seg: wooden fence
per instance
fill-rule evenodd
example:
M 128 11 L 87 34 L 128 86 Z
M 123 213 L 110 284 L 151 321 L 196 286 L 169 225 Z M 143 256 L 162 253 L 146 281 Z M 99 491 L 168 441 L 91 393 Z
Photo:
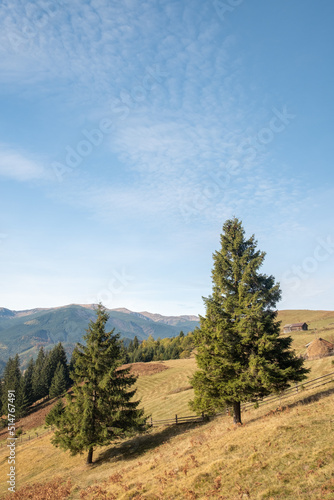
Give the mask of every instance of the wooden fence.
M 313 379 L 309 381 L 300 383 L 290 387 L 284 391 L 278 394 L 271 395 L 265 398 L 252 402 L 246 403 L 242 405 L 242 410 L 246 411 L 250 409 L 274 402 L 279 402 L 280 405 L 282 400 L 292 395 L 303 391 L 312 389 L 326 385 L 334 381 L 334 372 L 329 373 L 329 374 Z
M 36 438 L 41 437 L 53 431 L 54 430 L 50 428 L 46 428 L 48 429 L 38 432 L 33 432 L 28 435 L 21 434 L 15 438 L 16 440 L 16 445 L 23 442 L 24 441 L 28 441 L 36 439 Z M 7 441 L 3 441 L 1 442 L 0 443 L 0 448 L 4 447 L 2 446 L 7 446 Z M 12 437 L 7 437 L 12 440 Z
M 303 391 L 312 389 L 326 385 L 334 381 L 334 371 L 328 374 L 303 383 L 296 384 L 278 394 L 271 395 L 256 401 L 246 403 L 241 405 L 242 411 L 246 411 L 271 403 L 278 402 L 281 406 L 281 401 L 286 398 Z M 202 413 L 202 415 L 194 415 L 181 417 L 176 414 L 174 418 L 159 420 L 154 420 L 151 418 L 148 423 L 153 427 L 167 425 L 175 425 L 188 423 L 201 422 L 209 418 Z M 232 408 L 227 408 L 226 413 L 232 412 Z M 216 416 L 223 415 L 224 413 L 217 413 Z
M 252 409 L 271 403 L 277 402 L 281 405 L 282 400 L 295 394 L 308 390 L 323 386 L 334 382 L 334 372 L 329 373 L 329 374 L 292 386 L 279 394 L 275 394 L 259 400 L 243 404 L 242 405 L 242 411 L 246 411 Z M 174 425 L 190 423 L 203 422 L 209 418 L 203 413 L 200 415 L 180 416 L 176 414 L 174 418 L 158 420 L 153 420 L 151 417 L 148 421 L 148 425 L 152 427 Z M 40 437 L 52 431 L 54 429 L 50 428 L 40 433 L 35 432 L 27 436 L 21 435 L 17 438 L 16 443 L 27 441 Z M 7 446 L 5 442 L 0 443 L 0 447 Z M 227 408 L 226 412 L 232 411 L 232 408 Z M 219 413 L 215 415 L 223 415 L 223 413 Z
M 188 423 L 201 422 L 207 419 L 203 412 L 201 415 L 183 416 L 185 417 L 179 416 L 176 414 L 174 418 L 170 419 L 166 419 L 158 420 L 149 419 L 148 424 L 152 427 L 167 425 L 175 425 Z

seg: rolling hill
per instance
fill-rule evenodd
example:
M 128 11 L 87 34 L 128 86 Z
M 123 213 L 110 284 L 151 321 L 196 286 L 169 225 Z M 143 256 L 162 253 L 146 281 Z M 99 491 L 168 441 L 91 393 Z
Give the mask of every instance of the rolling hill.
M 93 500 L 99 498 L 124 499 L 185 498 L 203 500 L 210 498 L 238 500 L 246 498 L 267 499 L 332 499 L 334 492 L 334 476 L 332 468 L 334 443 L 333 422 L 334 401 L 333 356 L 321 359 L 305 361 L 306 367 L 311 369 L 308 380 L 332 374 L 331 380 L 315 388 L 301 387 L 281 401 L 273 401 L 258 408 L 254 407 L 243 413 L 243 426 L 234 426 L 230 416 L 222 415 L 203 423 L 154 427 L 142 435 L 112 443 L 97 450 L 94 466 L 86 466 L 82 455 L 72 457 L 69 453 L 53 447 L 51 443 L 52 432 L 46 432 L 43 420 L 54 400 L 43 402 L 35 412 L 17 422 L 23 433 L 17 444 L 18 461 L 17 472 L 18 498 L 81 499 Z M 132 365 L 138 372 L 136 399 L 140 399 L 146 414 L 156 420 L 189 415 L 188 401 L 194 396 L 188 379 L 196 369 L 196 359 L 192 358 Z M 327 338 L 334 334 L 333 323 L 334 312 L 325 311 L 280 311 L 279 316 L 283 324 L 304 321 L 309 323 L 309 332 L 292 332 L 293 347 L 298 352 L 305 352 L 305 344 L 317 334 Z M 8 468 L 5 430 L 0 436 L 0 473 L 6 476 Z M 6 483 L 0 486 L 0 495 L 6 495 Z M 132 317 L 131 312 L 115 311 Z
M 93 466 L 85 466 L 85 455 L 72 456 L 51 444 L 52 432 L 47 433 L 43 426 L 45 415 L 54 401 L 49 401 L 36 412 L 20 420 L 17 427 L 23 430 L 22 439 L 17 441 L 17 486 L 19 490 L 13 498 L 58 499 L 155 499 L 192 499 L 205 500 L 209 498 L 232 500 L 252 499 L 331 500 L 334 493 L 334 474 L 333 470 L 334 448 L 333 416 L 334 408 L 334 381 L 311 390 L 304 389 L 291 395 L 281 404 L 276 401 L 257 408 L 253 407 L 243 414 L 243 426 L 234 426 L 230 416 L 222 415 L 203 423 L 154 427 L 142 435 L 115 442 L 98 450 Z M 140 398 L 146 414 L 158 419 L 190 414 L 187 404 L 193 392 L 187 387 L 188 377 L 196 368 L 195 358 L 183 360 L 173 360 L 157 363 L 165 369 L 157 372 L 145 370 L 138 378 L 136 398 Z M 332 358 L 306 362 L 311 371 L 309 379 L 333 372 Z M 0 472 L 4 478 L 8 472 L 6 441 L 6 431 L 0 438 Z M 4 481 L 0 487 L 2 498 L 12 498 Z M 146 363 L 147 367 L 158 364 Z

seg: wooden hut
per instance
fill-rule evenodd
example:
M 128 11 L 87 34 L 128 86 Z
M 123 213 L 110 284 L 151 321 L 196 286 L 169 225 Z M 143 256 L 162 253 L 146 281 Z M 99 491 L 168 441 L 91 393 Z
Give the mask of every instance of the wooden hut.
M 293 331 L 304 331 L 308 330 L 308 324 L 304 322 L 302 322 L 298 323 L 288 324 L 283 327 L 283 332 L 285 333 L 289 333 Z

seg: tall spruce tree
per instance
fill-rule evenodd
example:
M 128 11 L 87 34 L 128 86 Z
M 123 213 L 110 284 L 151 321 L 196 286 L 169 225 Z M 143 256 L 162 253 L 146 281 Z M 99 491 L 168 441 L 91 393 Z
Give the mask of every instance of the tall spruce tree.
M 48 389 L 50 389 L 53 379 L 60 363 L 63 367 L 64 371 L 64 375 L 66 382 L 66 388 L 68 388 L 70 384 L 69 374 L 69 370 L 66 353 L 63 346 L 60 341 L 47 355 L 44 362 L 43 369 L 45 373 L 46 380 Z
M 2 413 L 8 413 L 8 391 L 10 390 L 15 392 L 15 397 L 20 397 L 21 391 L 21 383 L 22 375 L 20 369 L 20 359 L 17 353 L 14 358 L 9 358 L 4 370 L 4 375 L 2 385 Z
M 52 398 L 59 396 L 65 393 L 67 388 L 66 374 L 64 366 L 61 362 L 59 362 L 54 374 L 53 378 L 51 382 L 49 393 L 49 397 Z
M 227 405 L 233 407 L 234 423 L 241 423 L 241 402 L 254 401 L 271 393 L 281 391 L 289 387 L 291 382 L 303 380 L 308 370 L 303 367 L 303 360 L 297 357 L 290 348 L 292 341 L 291 337 L 280 337 L 280 323 L 276 319 L 277 313 L 275 306 L 281 295 L 279 284 L 275 284 L 274 277 L 259 273 L 259 269 L 263 264 L 265 253 L 258 250 L 254 235 L 247 239 L 241 223 L 236 217 L 225 222 L 221 236 L 221 249 L 213 254 L 214 263 L 212 273 L 213 288 L 212 295 L 204 299 L 206 310 L 206 317 L 200 317 L 200 326 L 194 333 L 197 363 L 200 370 L 193 375 L 192 382 L 195 392 L 195 399 L 189 404 L 196 412 L 205 411 L 211 413 L 224 409 Z
M 69 450 L 74 455 L 88 450 L 87 463 L 92 463 L 93 451 L 95 447 L 109 444 L 113 439 L 131 434 L 144 428 L 145 422 L 144 411 L 137 408 L 140 401 L 131 401 L 136 391 L 131 389 L 137 378 L 129 373 L 129 369 L 121 369 L 121 346 L 118 334 L 114 334 L 114 329 L 109 332 L 104 331 L 109 316 L 101 304 L 97 308 L 97 318 L 95 322 L 91 322 L 84 338 L 86 345 L 78 344 L 75 350 L 74 359 L 74 371 L 70 374 L 75 383 L 73 389 L 74 397 L 68 396 L 66 407 L 59 404 L 55 410 L 50 412 L 46 420 L 47 425 L 55 425 L 56 429 L 53 441 L 54 445 Z
M 21 378 L 20 385 L 15 397 L 15 413 L 16 417 L 20 418 L 25 416 L 27 414 L 29 405 L 29 398 L 27 394 L 27 388 L 24 379 L 23 375 Z
M 24 378 L 25 391 L 28 402 L 29 406 L 30 405 L 34 402 L 33 389 L 32 384 L 32 380 L 34 368 L 34 362 L 32 358 L 31 358 L 25 371 L 24 374 L 23 378 Z
M 33 396 L 34 402 L 48 395 L 49 390 L 48 385 L 46 367 L 47 360 L 48 358 L 42 346 L 39 350 L 37 358 L 34 364 L 32 378 L 32 386 Z
M 68 388 L 71 384 L 71 382 L 69 374 L 69 365 L 67 360 L 67 356 L 64 348 L 61 342 L 60 342 L 56 345 L 58 364 L 60 363 L 63 366 L 66 384 L 66 388 Z

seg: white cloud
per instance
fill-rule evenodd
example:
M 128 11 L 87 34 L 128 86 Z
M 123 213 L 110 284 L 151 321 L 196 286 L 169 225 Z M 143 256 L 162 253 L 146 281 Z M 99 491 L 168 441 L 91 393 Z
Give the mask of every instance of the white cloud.
M 24 182 L 25 181 L 40 179 L 46 179 L 47 175 L 46 171 L 42 165 L 35 161 L 30 159 L 26 156 L 5 146 L 0 144 L 0 176 Z

